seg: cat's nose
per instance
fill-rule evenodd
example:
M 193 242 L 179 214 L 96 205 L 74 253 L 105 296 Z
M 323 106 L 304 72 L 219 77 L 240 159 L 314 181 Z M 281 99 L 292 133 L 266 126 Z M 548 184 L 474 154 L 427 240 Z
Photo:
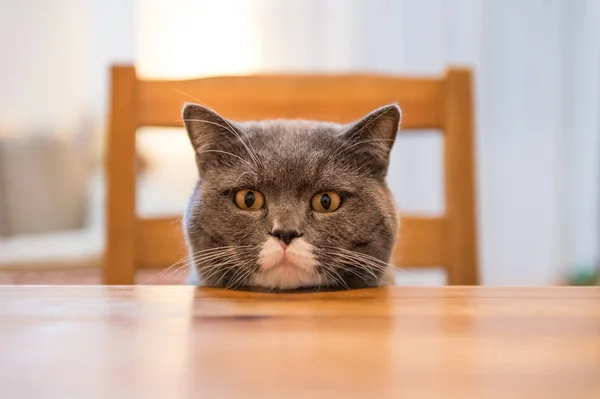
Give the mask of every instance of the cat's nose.
M 301 236 L 302 234 L 295 230 L 287 230 L 277 229 L 271 233 L 271 235 L 277 238 L 285 244 L 290 246 L 291 241 L 296 238 Z

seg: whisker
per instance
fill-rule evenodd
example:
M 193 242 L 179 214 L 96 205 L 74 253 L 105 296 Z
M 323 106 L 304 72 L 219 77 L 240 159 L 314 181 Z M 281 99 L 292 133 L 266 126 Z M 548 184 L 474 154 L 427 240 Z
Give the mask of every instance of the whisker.
M 219 278 L 215 281 L 214 286 L 219 286 L 220 283 L 223 278 L 227 276 L 227 273 L 234 269 L 238 267 L 238 265 L 236 264 L 232 264 L 228 266 L 225 264 L 223 264 L 219 266 L 226 266 L 224 267 L 216 268 L 214 272 L 209 276 L 211 277 L 207 277 L 207 281 L 211 278 L 212 278 L 220 274 Z
M 387 109 L 387 110 L 378 115 L 367 123 L 345 140 L 344 139 L 344 143 L 346 143 L 351 140 L 358 135 L 358 134 L 369 126 L 387 113 L 391 109 Z M 337 149 L 331 156 L 332 157 L 336 157 L 339 155 Z M 343 144 L 339 147 L 343 149 Z
M 357 131 L 353 133 L 350 139 L 354 138 L 358 134 L 369 126 L 387 113 L 392 108 L 389 108 L 377 116 L 367 123 Z
M 321 248 L 320 255 L 327 257 L 342 259 L 345 262 L 351 262 L 353 266 L 358 268 L 371 275 L 376 280 L 380 280 L 381 277 L 378 277 L 374 272 L 386 273 L 390 268 L 394 268 L 403 271 L 402 269 L 367 254 L 338 247 L 326 246 Z M 358 276 L 357 271 L 351 268 L 347 268 L 346 271 Z M 366 281 L 366 280 L 363 276 L 359 276 Z
M 317 268 L 313 268 L 311 272 L 312 272 L 312 274 L 316 276 L 318 280 L 318 285 L 317 290 L 320 290 L 321 288 L 323 277 L 323 275 L 317 271 Z
M 232 264 L 230 263 L 233 258 L 231 259 L 224 260 L 221 262 L 215 263 L 206 268 L 203 272 L 204 275 L 202 277 L 205 281 L 209 280 L 220 273 L 222 273 L 221 279 L 229 270 L 236 268 L 238 265 L 234 263 Z
M 217 266 L 213 268 L 206 274 L 201 274 L 200 278 L 204 285 L 209 285 L 214 286 L 230 271 L 238 267 L 234 262 L 233 264 L 228 261 L 220 263 L 214 265 Z M 212 283 L 210 282 L 215 276 L 220 276 L 216 283 Z
M 327 255 L 334 257 L 338 257 L 346 260 L 352 262 L 354 266 L 356 266 L 370 274 L 375 280 L 379 280 L 379 277 L 369 268 L 370 264 L 361 264 L 362 260 L 341 254 L 337 253 L 323 253 Z M 348 268 L 344 268 L 344 270 L 352 273 L 357 276 L 362 278 L 366 282 L 368 282 L 365 277 L 360 275 L 356 271 L 349 267 Z
M 191 270 L 189 265 L 184 265 L 182 266 L 172 273 L 172 278 L 174 279 L 178 279 L 182 277 Z
M 235 187 L 236 187 L 236 186 L 238 182 L 245 174 L 250 173 L 255 173 L 252 171 L 244 171 L 246 172 L 242 172 L 238 177 L 232 186 Z
M 210 152 L 221 153 L 232 156 L 240 160 L 245 163 L 252 169 L 254 169 L 254 166 L 247 161 L 241 157 L 229 152 L 220 150 L 204 150 L 197 153 L 198 155 L 204 153 Z
M 256 190 L 257 186 L 257 176 L 255 172 L 250 170 L 251 171 L 246 171 L 241 174 L 236 180 L 232 186 L 231 186 L 232 188 L 229 193 L 230 196 L 232 192 L 232 191 L 236 186 L 237 188 L 237 183 L 245 174 L 249 173 L 253 173 L 255 182 L 254 185 Z
M 238 268 L 243 269 L 244 266 L 253 262 L 255 260 L 251 259 L 237 263 L 237 257 L 244 254 L 244 251 L 254 250 L 259 246 L 252 246 L 245 246 L 242 251 L 238 250 L 234 251 L 233 253 L 217 255 L 203 260 L 202 264 L 207 265 L 200 270 L 200 278 L 207 283 L 216 276 L 220 274 L 221 275 L 214 285 L 218 285 L 221 280 L 230 270 Z M 239 276 L 237 270 L 232 278 L 233 279 Z
M 375 267 L 379 269 L 384 269 L 390 267 L 390 265 L 375 258 L 372 259 L 355 252 L 345 252 L 331 251 L 323 250 L 322 253 L 325 254 L 325 253 L 342 257 L 350 258 L 371 264 Z
M 179 261 L 172 265 L 162 270 L 161 271 L 145 281 L 137 285 L 146 285 L 150 283 L 158 278 L 162 276 L 174 268 L 177 268 L 174 270 L 178 270 L 180 266 L 178 266 L 182 263 Z M 184 264 L 183 266 L 188 266 Z
M 342 254 L 336 253 L 331 253 L 327 254 L 323 253 L 324 255 L 338 258 L 351 263 L 351 265 L 356 267 L 360 269 L 363 269 L 369 272 L 373 273 L 371 269 L 376 271 L 383 272 L 387 270 L 387 268 L 377 264 L 371 263 L 367 260 Z
M 331 157 L 335 157 L 339 156 L 345 152 L 361 144 L 372 142 L 376 142 L 385 141 L 392 142 L 395 140 L 391 139 L 368 139 L 370 140 L 365 140 L 354 143 L 352 145 L 345 147 L 339 147 L 343 149 L 340 151 L 336 151 Z
M 227 274 L 229 272 L 232 270 L 237 268 L 239 266 L 236 264 L 229 264 L 226 262 L 224 263 L 218 264 L 216 268 L 215 267 L 207 277 L 206 275 L 205 281 L 208 283 L 210 279 L 215 278 L 213 277 L 219 276 L 219 277 L 213 285 L 218 286 L 220 282 Z
M 350 267 L 347 267 L 343 269 L 344 271 L 349 272 L 353 274 L 362 280 L 366 283 L 369 283 L 369 280 L 363 275 L 362 275 L 357 271 Z M 372 271 L 367 268 L 363 267 L 360 265 L 357 266 L 361 266 L 359 270 L 364 270 L 373 276 L 374 279 L 377 280 L 379 279 Z
M 190 98 L 194 100 L 199 103 L 201 103 L 201 101 L 197 98 L 188 93 L 182 91 L 178 89 L 173 87 L 172 89 L 177 92 Z
M 247 266 L 253 262 L 254 261 L 250 260 L 239 266 L 241 267 L 240 268 L 245 271 L 235 280 L 235 285 L 233 285 L 234 283 L 232 278 L 231 284 L 232 284 L 234 289 L 238 288 L 243 284 L 246 279 L 254 273 L 254 268 L 245 268 Z
M 214 251 L 207 253 L 201 254 L 190 259 L 190 263 L 197 265 L 200 265 L 212 260 L 225 256 L 233 255 L 232 252 L 236 248 L 229 248 L 224 250 L 218 251 Z
M 369 263 L 363 260 L 355 258 L 348 257 L 346 258 L 341 258 L 346 262 L 350 262 L 352 266 L 359 270 L 361 270 L 367 273 L 372 276 L 376 280 L 380 280 L 381 276 L 386 273 L 390 269 L 386 268 L 381 268 L 374 264 Z M 378 272 L 380 274 L 379 276 L 374 272 Z
M 377 258 L 374 257 L 370 255 L 355 251 L 349 250 L 344 248 L 329 246 L 325 246 L 322 248 L 328 248 L 341 251 L 352 254 L 369 259 L 374 262 L 386 267 L 391 267 L 403 272 L 409 273 L 410 272 L 406 270 Z
M 184 264 L 172 270 L 172 275 L 175 275 L 179 273 L 182 269 L 186 271 L 189 266 L 186 264 Z M 155 280 L 159 277 L 164 275 L 164 273 L 160 273 L 156 275 L 148 281 L 144 283 L 140 284 L 141 285 L 146 285 Z
M 182 258 L 173 264 L 174 265 L 175 265 L 183 261 L 187 261 L 192 260 L 197 256 L 203 254 L 209 253 L 216 252 L 227 249 L 240 248 L 247 247 L 245 246 L 222 246 L 224 247 L 220 247 L 210 248 L 194 252 Z
M 235 272 L 234 272 L 226 286 L 226 288 L 232 288 L 234 281 L 237 281 L 237 278 L 244 273 L 245 273 L 246 270 L 242 268 L 244 266 L 240 265 L 237 265 L 239 266 Z
M 329 266 L 323 265 L 321 265 L 321 270 L 322 268 L 323 273 L 331 279 L 332 279 L 336 286 L 340 285 L 346 289 L 350 289 L 350 288 L 345 282 L 339 272 L 333 268 Z
M 324 267 L 322 267 L 322 273 L 330 280 L 329 282 L 334 284 L 335 288 L 339 286 L 339 281 L 331 272 L 331 271 Z
M 254 246 L 248 245 L 244 246 L 226 246 L 222 247 L 210 248 L 198 251 L 188 255 L 180 259 L 173 264 L 166 268 L 162 270 L 158 273 L 150 278 L 139 285 L 144 285 L 148 284 L 167 273 L 175 268 L 178 270 L 181 263 L 192 262 L 201 263 L 207 260 L 210 260 L 210 257 L 230 251 L 233 249 L 244 249 L 251 248 Z M 182 266 L 190 266 L 185 264 Z
M 212 107 L 193 96 L 178 89 L 174 88 L 173 89 L 173 90 L 192 99 L 196 101 L 196 103 L 201 105 L 217 114 L 218 114 Z M 248 143 L 254 155 L 255 160 L 255 164 L 258 160 L 258 157 L 256 156 L 256 152 L 252 145 L 250 141 Z M 235 129 L 227 119 L 223 118 L 224 122 L 233 130 L 235 130 Z
M 228 127 L 218 123 L 206 120 L 198 119 L 184 119 L 181 121 L 190 121 L 201 122 L 211 124 L 222 128 L 233 134 L 244 147 L 248 153 L 254 164 L 256 168 L 258 165 L 258 160 L 256 156 L 250 149 L 246 143 L 243 140 L 239 134 L 234 129 L 230 124 Z

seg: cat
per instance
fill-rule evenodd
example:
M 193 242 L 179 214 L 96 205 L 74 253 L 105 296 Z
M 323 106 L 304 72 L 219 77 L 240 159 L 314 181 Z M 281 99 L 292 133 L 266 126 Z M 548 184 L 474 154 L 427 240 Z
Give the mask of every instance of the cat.
M 347 125 L 301 120 L 275 120 L 236 122 L 226 119 L 208 107 L 187 102 L 183 109 L 183 120 L 196 157 L 199 179 L 185 212 L 183 223 L 191 261 L 190 283 L 216 287 L 267 290 L 321 289 L 349 289 L 380 286 L 390 283 L 392 267 L 388 264 L 399 223 L 393 197 L 385 181 L 390 157 L 401 117 L 400 109 L 395 103 L 375 110 L 361 119 Z

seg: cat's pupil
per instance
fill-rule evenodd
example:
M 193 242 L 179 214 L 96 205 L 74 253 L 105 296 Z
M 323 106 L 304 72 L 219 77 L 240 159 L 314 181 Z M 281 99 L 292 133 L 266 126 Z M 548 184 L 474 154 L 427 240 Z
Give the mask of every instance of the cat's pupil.
M 254 204 L 255 200 L 255 196 L 253 192 L 251 191 L 250 191 L 246 193 L 244 197 L 244 204 L 249 208 Z
M 331 204 L 331 199 L 328 194 L 324 194 L 321 196 L 320 203 L 323 208 L 323 209 L 327 210 L 330 208 Z

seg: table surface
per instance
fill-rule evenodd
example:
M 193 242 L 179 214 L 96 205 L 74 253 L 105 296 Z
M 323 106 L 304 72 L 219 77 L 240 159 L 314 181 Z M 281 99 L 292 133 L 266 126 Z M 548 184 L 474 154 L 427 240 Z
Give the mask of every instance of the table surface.
M 261 294 L 177 286 L 102 287 L 98 286 L 0 286 L 0 398 L 219 398 L 223 397 L 290 398 L 402 398 L 600 398 L 600 288 L 451 288 L 393 287 L 330 293 Z

